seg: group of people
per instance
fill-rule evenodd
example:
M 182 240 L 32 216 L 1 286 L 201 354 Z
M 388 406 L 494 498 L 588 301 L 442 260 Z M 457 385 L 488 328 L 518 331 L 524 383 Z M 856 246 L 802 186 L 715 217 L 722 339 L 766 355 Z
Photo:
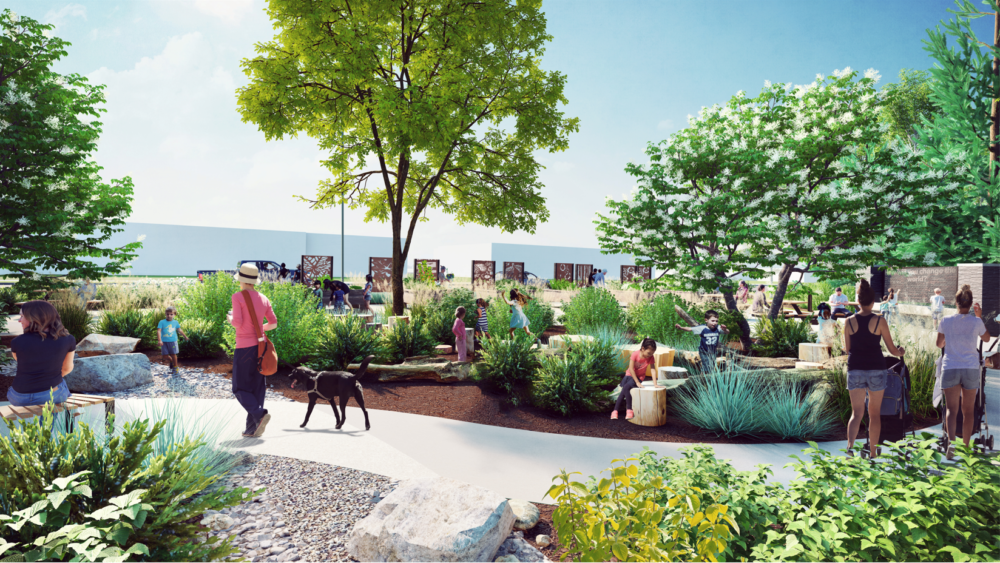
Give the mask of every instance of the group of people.
M 312 293 L 316 300 L 316 310 L 322 309 L 325 303 L 324 290 L 331 291 L 330 300 L 337 315 L 353 310 L 353 306 L 350 301 L 349 295 L 351 287 L 342 281 L 329 279 L 322 282 L 316 279 L 312 283 Z M 373 275 L 367 274 L 360 307 L 362 311 L 369 311 L 372 297 L 373 285 Z

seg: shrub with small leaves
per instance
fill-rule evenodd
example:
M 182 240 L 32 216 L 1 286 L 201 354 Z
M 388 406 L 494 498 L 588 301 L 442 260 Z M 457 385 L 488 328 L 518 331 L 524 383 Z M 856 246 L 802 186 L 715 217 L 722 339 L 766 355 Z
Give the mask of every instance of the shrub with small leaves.
M 553 290 L 565 291 L 568 290 L 575 290 L 577 286 L 573 281 L 567 280 L 556 279 L 548 280 L 548 286 Z
M 546 410 L 565 416 L 570 416 L 580 413 L 598 411 L 600 401 L 607 396 L 598 379 L 591 372 L 590 358 L 587 354 L 570 352 L 560 357 L 552 356 L 541 359 L 541 368 L 535 374 L 531 388 L 533 404 Z
M 617 300 L 608 290 L 594 286 L 581 289 L 568 303 L 563 305 L 563 311 L 566 316 L 565 325 L 569 334 L 580 334 L 585 330 L 605 326 L 618 328 L 624 324 L 625 314 Z
M 549 305 L 536 299 L 532 299 L 522 308 L 529 321 L 529 329 L 533 334 L 540 335 L 551 326 L 554 320 L 554 311 Z M 500 335 L 508 333 L 512 314 L 511 307 L 504 303 L 503 299 L 496 297 L 488 301 L 487 318 L 490 335 Z M 509 301 L 509 293 L 505 295 Z M 472 324 L 466 322 L 467 326 L 472 326 Z
M 779 317 L 775 319 L 763 318 L 759 319 L 755 328 L 758 341 L 754 348 L 760 355 L 767 357 L 798 357 L 799 343 L 815 342 L 816 335 L 812 332 L 809 322 L 797 319 L 787 319 Z
M 188 338 L 179 342 L 178 358 L 211 358 L 216 356 L 222 351 L 223 341 L 222 332 L 215 322 L 205 319 L 187 319 L 180 322 L 181 329 Z

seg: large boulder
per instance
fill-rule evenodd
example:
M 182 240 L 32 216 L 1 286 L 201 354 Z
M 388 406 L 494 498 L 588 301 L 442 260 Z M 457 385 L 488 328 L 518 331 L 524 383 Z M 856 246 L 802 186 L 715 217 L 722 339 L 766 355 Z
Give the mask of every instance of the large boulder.
M 153 382 L 151 364 L 147 356 L 137 353 L 130 354 L 118 354 L 74 359 L 74 369 L 64 378 L 71 391 L 83 393 L 98 392 L 112 392 L 124 390 Z
M 76 348 L 78 352 L 104 352 L 107 354 L 129 354 L 134 352 L 140 340 L 137 338 L 112 336 L 97 334 L 90 334 L 78 343 Z
M 443 477 L 410 480 L 403 483 L 377 504 L 373 512 L 354 526 L 347 547 L 349 554 L 361 561 L 492 561 L 498 549 L 512 531 L 515 517 L 505 498 L 489 490 Z

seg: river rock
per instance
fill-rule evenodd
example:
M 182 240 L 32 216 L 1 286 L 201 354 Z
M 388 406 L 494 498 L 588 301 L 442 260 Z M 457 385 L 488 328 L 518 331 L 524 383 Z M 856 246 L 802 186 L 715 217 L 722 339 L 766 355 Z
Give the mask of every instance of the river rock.
M 71 391 L 80 393 L 103 392 L 116 392 L 151 383 L 154 381 L 151 368 L 151 364 L 147 356 L 137 353 L 119 354 L 74 359 L 74 369 L 65 378 L 67 385 Z
M 107 354 L 129 354 L 134 352 L 141 339 L 135 338 L 103 335 L 99 334 L 90 334 L 77 343 L 76 352 L 104 352 Z
M 544 534 L 536 535 L 535 543 L 542 547 L 546 547 L 551 545 L 551 540 L 550 536 Z
M 497 551 L 495 561 L 511 561 L 511 559 L 500 559 L 514 556 L 513 561 L 528 562 L 543 562 L 548 560 L 543 553 L 528 542 L 522 538 L 511 535 L 500 546 Z
M 514 529 L 519 530 L 528 530 L 536 525 L 540 517 L 540 511 L 530 502 L 518 499 L 510 499 L 508 502 L 515 516 Z
M 443 477 L 406 480 L 379 503 L 368 517 L 356 523 L 351 533 L 346 550 L 359 561 L 492 561 L 497 550 L 512 531 L 515 518 L 513 512 L 505 498 L 489 490 Z

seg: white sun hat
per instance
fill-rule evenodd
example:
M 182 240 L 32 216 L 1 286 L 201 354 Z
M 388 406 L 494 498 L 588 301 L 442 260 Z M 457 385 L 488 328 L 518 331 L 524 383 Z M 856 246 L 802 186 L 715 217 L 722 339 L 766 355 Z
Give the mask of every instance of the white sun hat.
M 246 283 L 256 285 L 259 280 L 259 275 L 258 268 L 254 265 L 250 263 L 245 263 L 240 266 L 239 272 L 234 277 L 238 283 Z

